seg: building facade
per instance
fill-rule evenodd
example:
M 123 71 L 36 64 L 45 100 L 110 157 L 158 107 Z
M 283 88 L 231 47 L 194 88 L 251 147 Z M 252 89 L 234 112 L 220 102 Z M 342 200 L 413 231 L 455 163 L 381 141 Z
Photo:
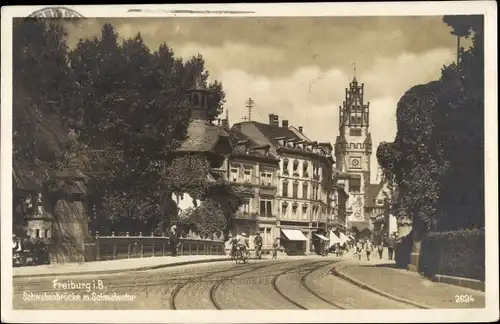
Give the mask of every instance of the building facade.
M 370 160 L 372 153 L 372 145 L 371 134 L 369 130 L 369 102 L 364 102 L 364 84 L 358 84 L 355 77 L 345 90 L 345 100 L 339 108 L 339 134 L 337 137 L 335 145 L 335 151 L 337 171 L 349 174 L 349 179 L 345 185 L 345 189 L 349 196 L 347 207 L 348 214 L 347 219 L 347 225 L 348 229 L 357 235 L 365 236 L 370 234 L 370 220 L 369 215 L 365 212 L 366 198 L 368 188 L 370 184 Z
M 253 240 L 258 230 L 263 239 L 263 248 L 271 248 L 275 238 L 279 236 L 279 230 L 276 225 L 277 223 L 277 205 L 275 199 L 278 183 L 277 179 L 279 167 L 279 159 L 275 155 L 271 153 L 269 145 L 258 145 L 250 138 L 246 137 L 243 133 L 234 130 L 230 132 L 233 143 L 233 152 L 228 158 L 228 180 L 234 185 L 236 190 L 243 198 L 245 202 L 236 213 L 231 225 L 231 233 L 234 235 L 245 233 L 249 235 L 251 247 L 253 247 Z
M 269 125 L 253 121 L 234 124 L 231 130 L 243 134 L 257 145 L 269 147 L 269 152 L 279 160 L 279 170 L 275 179 L 277 188 L 274 199 L 270 201 L 271 207 L 276 214 L 276 229 L 272 238 L 279 237 L 281 245 L 288 254 L 306 254 L 317 251 L 317 238 L 326 233 L 327 223 L 331 218 L 332 166 L 333 168 L 332 147 L 327 143 L 319 143 L 309 140 L 304 134 L 302 128 L 296 129 L 290 127 L 285 119 L 280 127 L 278 115 L 270 114 Z

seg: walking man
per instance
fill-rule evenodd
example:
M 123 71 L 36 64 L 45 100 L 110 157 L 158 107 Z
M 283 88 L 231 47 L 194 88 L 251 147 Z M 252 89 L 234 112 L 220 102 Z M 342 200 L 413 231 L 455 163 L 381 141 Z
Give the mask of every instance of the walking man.
M 393 257 L 395 245 L 395 235 L 393 234 L 388 237 L 388 254 L 389 260 L 393 260 Z
M 382 259 L 383 255 L 383 251 L 384 247 L 382 240 L 378 245 L 377 247 L 379 258 L 380 259 Z
M 368 238 L 365 244 L 365 249 L 367 260 L 368 261 L 370 261 L 370 256 L 373 249 L 373 246 L 370 240 Z
M 273 254 L 272 257 L 273 259 L 277 259 L 277 253 L 279 246 L 279 238 L 276 238 L 272 246 L 273 250 Z

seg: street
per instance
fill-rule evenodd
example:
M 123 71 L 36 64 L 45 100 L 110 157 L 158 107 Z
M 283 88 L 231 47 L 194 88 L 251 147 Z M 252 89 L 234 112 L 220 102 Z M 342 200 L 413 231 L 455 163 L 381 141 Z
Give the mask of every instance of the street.
M 132 272 L 110 275 L 93 275 L 64 277 L 26 278 L 14 279 L 14 309 L 52 309 L 56 310 L 85 309 L 103 310 L 120 309 L 150 310 L 171 309 L 183 310 L 188 309 L 380 309 L 403 309 L 418 308 L 413 305 L 391 299 L 379 294 L 364 289 L 330 273 L 331 268 L 340 261 L 334 258 L 309 257 L 301 259 L 267 260 L 250 260 L 249 264 L 236 264 L 232 262 L 217 262 L 209 264 L 197 264 L 153 270 Z M 45 294 L 71 294 L 82 297 L 84 295 L 95 296 L 86 301 L 47 301 L 33 300 L 34 296 L 41 296 Z M 103 299 L 114 294 L 121 296 L 128 294 L 130 300 L 112 301 Z M 58 287 L 54 285 L 53 279 L 58 279 Z M 68 283 L 68 287 L 62 287 L 63 283 Z M 451 304 L 447 307 L 458 307 Z M 480 307 L 477 302 L 474 307 Z

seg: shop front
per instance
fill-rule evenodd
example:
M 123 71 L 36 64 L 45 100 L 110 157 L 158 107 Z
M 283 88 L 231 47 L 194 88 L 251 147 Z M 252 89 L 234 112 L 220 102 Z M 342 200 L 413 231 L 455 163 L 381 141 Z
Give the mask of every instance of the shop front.
M 313 233 L 312 241 L 314 249 L 314 252 L 319 255 L 325 255 L 328 253 L 329 243 L 330 239 L 328 238 L 326 233 L 323 231 L 319 230 Z
M 306 253 L 307 238 L 301 230 L 297 229 L 281 229 L 281 244 L 285 250 L 286 255 L 305 255 Z

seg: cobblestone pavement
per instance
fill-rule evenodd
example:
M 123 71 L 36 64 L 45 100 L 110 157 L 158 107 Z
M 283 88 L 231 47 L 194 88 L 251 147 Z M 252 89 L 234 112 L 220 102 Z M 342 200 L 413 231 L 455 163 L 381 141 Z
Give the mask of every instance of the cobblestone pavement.
M 80 309 L 108 310 L 119 309 L 151 310 L 164 309 L 348 309 L 405 309 L 414 307 L 363 289 L 329 273 L 329 270 L 341 259 L 331 257 L 312 257 L 297 259 L 269 260 L 252 260 L 247 264 L 236 264 L 232 262 L 197 264 L 152 270 L 106 275 L 89 275 L 73 277 L 14 278 L 14 309 Z M 77 301 L 62 300 L 42 301 L 33 299 L 42 296 L 56 296 L 56 293 L 67 298 L 71 296 L 82 299 Z M 72 284 L 73 288 L 60 286 L 54 289 L 58 284 Z M 55 279 L 59 280 L 54 284 Z

